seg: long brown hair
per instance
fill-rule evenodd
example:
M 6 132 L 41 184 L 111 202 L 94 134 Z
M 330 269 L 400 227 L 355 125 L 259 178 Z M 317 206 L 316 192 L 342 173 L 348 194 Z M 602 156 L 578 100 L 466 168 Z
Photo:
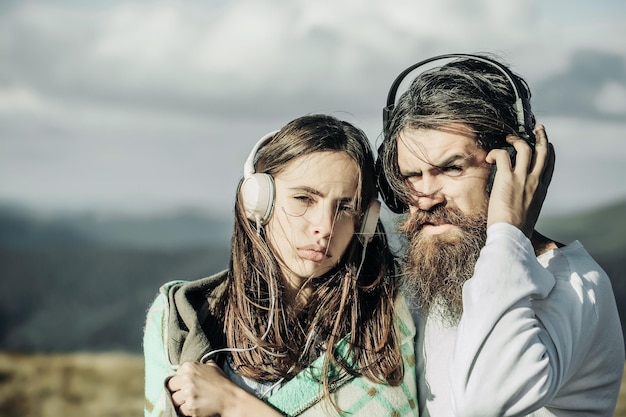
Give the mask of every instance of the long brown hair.
M 315 344 L 324 346 L 326 357 L 320 378 L 327 399 L 334 381 L 341 376 L 362 374 L 373 381 L 399 385 L 404 374 L 399 340 L 394 323 L 394 303 L 399 287 L 395 273 L 395 264 L 380 223 L 373 240 L 369 243 L 362 268 L 358 269 L 364 249 L 355 234 L 341 261 L 335 268 L 313 282 L 314 291 L 304 311 L 297 311 L 285 302 L 282 273 L 278 261 L 266 241 L 264 229 L 257 230 L 256 222 L 247 219 L 238 194 L 235 205 L 235 218 L 230 267 L 230 283 L 226 299 L 224 328 L 228 347 L 250 350 L 232 353 L 237 372 L 244 376 L 263 381 L 289 380 L 315 359 Z M 357 210 L 362 215 L 376 195 L 373 154 L 365 134 L 351 124 L 327 115 L 309 115 L 294 120 L 286 125 L 257 153 L 255 171 L 275 175 L 295 158 L 316 152 L 331 151 L 345 152 L 355 161 L 360 170 Z M 347 358 L 335 350 L 336 343 L 345 338 L 349 346 Z M 340 372 L 330 372 L 332 367 Z M 361 219 L 357 218 L 356 230 Z
M 468 126 L 473 132 L 478 146 L 487 151 L 508 146 L 504 138 L 509 134 L 518 134 L 518 118 L 514 106 L 516 98 L 514 87 L 502 71 L 482 61 L 469 58 L 460 58 L 440 67 L 436 67 L 420 73 L 400 97 L 391 115 L 389 123 L 384 133 L 383 145 L 379 149 L 380 172 L 396 197 L 408 207 L 411 203 L 411 190 L 399 169 L 397 160 L 398 142 L 401 138 L 401 133 L 406 129 L 443 129 L 453 123 L 460 123 Z M 535 126 L 535 117 L 530 106 L 531 92 L 525 80 L 511 71 L 511 76 L 525 105 L 525 126 L 527 132 L 532 132 Z M 496 59 L 484 54 L 483 58 Z

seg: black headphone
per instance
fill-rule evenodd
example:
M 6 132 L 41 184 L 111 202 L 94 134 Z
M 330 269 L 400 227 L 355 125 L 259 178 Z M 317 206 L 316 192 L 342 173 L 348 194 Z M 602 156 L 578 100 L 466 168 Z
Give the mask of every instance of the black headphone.
M 517 135 L 533 146 L 535 141 L 534 135 L 531 128 L 534 118 L 529 111 L 530 107 L 529 97 L 522 93 L 523 87 L 513 73 L 504 65 L 492 59 L 477 55 L 469 54 L 442 54 L 423 60 L 407 68 L 396 77 L 388 93 L 386 105 L 383 109 L 383 140 L 378 149 L 378 156 L 376 167 L 379 190 L 387 206 L 395 213 L 405 212 L 409 207 L 392 191 L 385 175 L 380 157 L 384 149 L 385 142 L 389 139 L 389 126 L 391 115 L 394 109 L 398 89 L 406 77 L 416 69 L 434 61 L 457 58 L 463 58 L 478 61 L 492 66 L 501 72 L 509 82 L 515 95 L 514 110 L 516 115 L 517 129 Z
M 278 131 L 273 131 L 262 137 L 255 145 L 252 149 L 244 164 L 244 178 L 239 191 L 242 204 L 248 219 L 257 223 L 257 225 L 265 225 L 271 217 L 273 211 L 275 198 L 275 186 L 273 177 L 269 174 L 255 172 L 255 158 L 260 148 L 261 148 L 271 140 Z M 363 216 L 360 229 L 357 236 L 364 247 L 371 241 L 375 233 L 379 217 L 381 203 L 377 199 L 373 199 Z

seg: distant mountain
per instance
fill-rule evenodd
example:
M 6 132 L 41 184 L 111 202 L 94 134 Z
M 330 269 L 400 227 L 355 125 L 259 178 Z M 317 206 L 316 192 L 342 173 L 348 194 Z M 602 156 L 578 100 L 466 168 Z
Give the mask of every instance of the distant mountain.
M 228 266 L 231 223 L 227 220 L 193 213 L 147 218 L 105 218 L 89 214 L 56 216 L 45 216 L 24 210 L 0 207 L 0 350 L 47 351 L 121 350 L 139 352 L 146 310 L 161 284 L 173 279 L 196 279 L 216 272 Z M 537 227 L 542 233 L 566 243 L 576 239 L 581 241 L 611 277 L 622 320 L 626 324 L 626 201 L 595 210 L 574 215 L 541 219 Z
M 599 258 L 620 258 L 626 260 L 626 202 L 619 202 L 592 210 L 565 216 L 540 218 L 537 228 L 539 231 L 565 243 L 569 243 L 574 240 L 580 240 L 592 255 Z
M 105 215 L 88 212 L 76 214 L 58 214 L 40 213 L 16 206 L 0 205 L 0 245 L 27 247 L 69 246 L 82 244 L 113 247 L 165 249 L 228 243 L 232 232 L 232 221 L 222 216 L 214 216 L 194 210 L 183 211 L 151 216 L 137 216 Z
M 228 266 L 231 224 L 226 220 L 189 212 L 150 218 L 101 217 L 90 214 L 68 215 L 46 215 L 12 207 L 0 207 L 0 350 L 40 351 L 115 350 L 140 351 L 143 323 L 146 311 L 161 284 L 173 279 L 195 279 L 218 272 Z

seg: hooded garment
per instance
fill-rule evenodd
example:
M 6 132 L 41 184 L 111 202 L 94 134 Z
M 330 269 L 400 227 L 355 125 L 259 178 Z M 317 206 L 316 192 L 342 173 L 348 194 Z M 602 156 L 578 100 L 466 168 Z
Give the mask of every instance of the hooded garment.
M 220 305 L 228 285 L 228 271 L 223 271 L 215 275 L 194 281 L 173 281 L 163 285 L 148 312 L 143 343 L 145 362 L 145 393 L 144 416 L 177 416 L 166 386 L 167 380 L 174 375 L 177 365 L 190 361 L 200 361 L 203 355 L 213 350 L 225 347 L 225 337 L 222 324 L 217 318 L 216 310 Z M 418 416 L 414 348 L 415 326 L 404 298 L 400 296 L 395 303 L 395 324 L 401 343 L 404 371 L 404 381 L 398 386 L 394 387 L 387 384 L 375 383 L 362 376 L 343 378 L 330 389 L 334 403 L 347 415 L 358 417 L 395 416 Z M 325 416 L 340 415 L 330 403 L 324 400 L 322 384 L 314 377 L 322 368 L 324 353 L 265 400 L 286 416 Z M 343 338 L 337 345 L 337 352 L 348 354 L 349 345 Z

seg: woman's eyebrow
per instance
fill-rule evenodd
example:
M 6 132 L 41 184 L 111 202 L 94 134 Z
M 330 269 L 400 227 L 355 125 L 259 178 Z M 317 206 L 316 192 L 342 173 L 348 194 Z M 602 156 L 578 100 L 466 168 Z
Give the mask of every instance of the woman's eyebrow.
M 314 188 L 307 186 L 299 186 L 295 187 L 290 187 L 289 190 L 293 191 L 304 192 L 322 197 L 324 196 L 322 192 Z
M 350 197 L 346 196 L 347 197 L 340 198 L 338 201 L 342 204 L 346 204 L 346 203 L 350 204 L 354 204 L 356 200 L 354 197 Z
M 299 192 L 303 192 L 307 193 L 321 197 L 325 197 L 324 193 L 314 188 L 307 186 L 298 186 L 296 187 L 290 187 L 289 190 Z M 348 203 L 352 204 L 356 201 L 354 196 L 346 196 L 338 199 L 339 203 Z

